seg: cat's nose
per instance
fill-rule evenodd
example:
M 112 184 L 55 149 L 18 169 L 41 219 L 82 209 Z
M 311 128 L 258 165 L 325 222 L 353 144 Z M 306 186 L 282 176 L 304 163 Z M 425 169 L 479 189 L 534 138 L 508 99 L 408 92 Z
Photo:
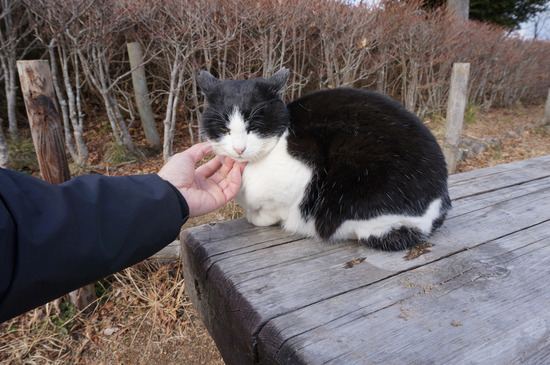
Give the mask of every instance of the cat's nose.
M 246 147 L 235 147 L 233 148 L 235 152 L 239 155 L 242 155 L 246 148 Z

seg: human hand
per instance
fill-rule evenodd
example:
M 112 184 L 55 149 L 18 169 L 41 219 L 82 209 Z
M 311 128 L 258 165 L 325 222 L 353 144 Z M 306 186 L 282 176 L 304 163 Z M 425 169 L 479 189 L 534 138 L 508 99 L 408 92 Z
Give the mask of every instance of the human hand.
M 219 155 L 202 166 L 195 169 L 196 163 L 213 151 L 209 143 L 205 142 L 195 145 L 183 152 L 174 155 L 161 169 L 158 173 L 160 177 L 174 185 L 182 194 L 186 200 L 189 207 L 190 217 L 194 217 L 206 214 L 222 206 L 234 197 L 240 188 L 242 172 L 246 164 L 237 162 L 226 156 L 222 164 Z

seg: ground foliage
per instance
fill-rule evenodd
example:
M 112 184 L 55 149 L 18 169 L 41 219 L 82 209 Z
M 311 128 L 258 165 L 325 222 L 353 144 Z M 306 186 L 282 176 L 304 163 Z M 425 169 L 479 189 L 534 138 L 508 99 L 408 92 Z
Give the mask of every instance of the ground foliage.
M 51 304 L 36 309 L 0 325 L 0 363 L 15 364 L 106 364 L 118 363 L 139 364 L 224 364 L 215 345 L 200 321 L 186 294 L 181 265 L 177 262 L 159 262 L 147 261 L 108 277 L 96 284 L 96 291 L 99 297 L 90 315 L 74 313 L 72 306 L 64 301 L 58 310 Z M 487 137 L 499 142 L 478 156 L 457 163 L 459 172 L 550 154 L 550 128 L 539 124 L 543 114 L 542 106 L 523 107 L 517 106 L 513 108 L 471 111 L 467 122 L 464 126 L 463 136 L 480 140 Z M 110 138 L 106 128 L 100 128 L 88 137 L 93 143 L 90 151 L 96 165 L 85 172 L 119 175 L 156 172 L 162 164 L 162 155 L 158 153 L 115 165 L 107 165 L 103 160 L 101 147 Z M 239 218 L 242 214 L 238 206 L 231 203 L 211 214 L 190 220 L 184 228 L 208 222 Z M 425 121 L 441 143 L 444 132 L 444 119 L 435 114 L 427 117 Z M 184 148 L 189 141 L 184 141 L 184 133 L 180 132 L 177 148 Z M 143 141 L 144 135 L 137 128 L 132 135 L 138 141 Z M 29 163 L 30 172 L 37 174 L 37 170 Z

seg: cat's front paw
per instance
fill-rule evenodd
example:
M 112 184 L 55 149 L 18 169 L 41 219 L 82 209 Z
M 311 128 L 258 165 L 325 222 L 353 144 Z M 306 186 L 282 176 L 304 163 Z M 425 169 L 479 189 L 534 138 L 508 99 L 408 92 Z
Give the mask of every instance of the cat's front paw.
M 263 215 L 261 211 L 259 212 L 248 212 L 246 215 L 247 220 L 252 224 L 256 226 L 269 226 L 274 225 L 280 222 L 280 219 L 277 218 L 267 214 L 263 213 Z

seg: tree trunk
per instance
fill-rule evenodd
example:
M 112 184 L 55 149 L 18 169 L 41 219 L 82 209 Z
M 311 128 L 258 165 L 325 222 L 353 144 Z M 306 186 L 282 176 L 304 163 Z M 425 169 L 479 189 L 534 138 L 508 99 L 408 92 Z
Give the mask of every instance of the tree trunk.
M 4 119 L 0 118 L 0 168 L 6 168 L 9 160 L 7 141 L 4 134 L 2 124 L 3 124 L 3 120 Z
M 19 72 L 22 90 L 30 126 L 33 142 L 37 155 L 42 176 L 45 181 L 54 184 L 59 184 L 70 179 L 70 174 L 63 139 L 60 116 L 55 98 L 54 88 L 48 61 L 40 60 L 38 61 L 17 61 L 17 67 Z M 95 299 L 94 283 L 80 289 L 78 293 L 72 292 L 69 298 L 76 298 L 74 303 L 75 309 L 80 310 L 89 306 Z
M 5 86 L 7 109 L 8 118 L 9 126 L 8 131 L 9 131 L 11 140 L 15 142 L 19 141 L 19 135 L 16 116 L 16 99 L 17 89 L 15 77 L 16 77 L 16 70 L 15 60 L 14 56 L 10 55 L 7 58 L 7 66 L 5 72 Z
M 56 59 L 54 51 L 55 45 L 55 40 L 52 40 L 48 46 L 48 52 L 50 57 L 51 67 L 51 73 L 53 85 L 58 99 L 61 111 L 65 141 L 67 149 L 73 160 L 76 161 L 77 159 L 77 154 L 72 142 L 72 137 L 71 137 L 69 120 L 68 103 L 65 97 L 62 92 L 61 88 L 59 84 L 57 73 L 57 66 Z
M 142 64 L 143 58 L 141 47 L 138 42 L 127 43 L 129 59 L 132 70 L 132 78 L 135 96 L 139 114 L 146 137 L 149 144 L 157 148 L 161 148 L 161 141 L 156 127 L 149 97 L 144 68 Z
M 73 87 L 69 73 L 69 61 L 72 57 L 66 54 L 66 50 L 62 47 L 60 54 L 62 60 L 61 65 L 63 79 L 69 112 L 69 119 L 71 123 L 75 140 L 76 154 L 75 162 L 80 165 L 86 165 L 88 153 L 87 147 L 83 139 L 83 130 L 82 115 L 79 111 L 80 107 L 80 101 L 77 97 L 79 91 L 78 58 L 74 56 L 74 71 L 76 95 L 73 91 Z

